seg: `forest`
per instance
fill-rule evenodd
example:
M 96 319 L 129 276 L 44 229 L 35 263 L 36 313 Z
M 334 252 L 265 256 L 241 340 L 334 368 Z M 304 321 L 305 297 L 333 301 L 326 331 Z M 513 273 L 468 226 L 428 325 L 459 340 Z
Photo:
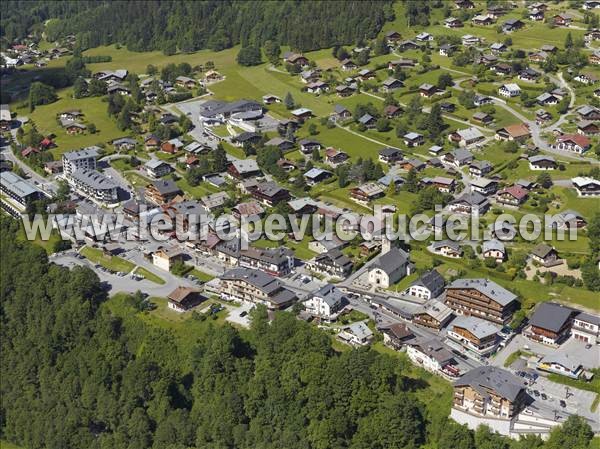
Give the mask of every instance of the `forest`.
M 485 427 L 474 432 L 447 419 L 444 414 L 432 414 L 414 393 L 428 386 L 423 380 L 403 376 L 400 360 L 367 348 L 341 352 L 334 351 L 329 335 L 295 318 L 292 313 L 279 313 L 270 324 L 264 309 L 254 311 L 251 329 L 241 331 L 227 325 L 210 324 L 204 333 L 191 336 L 184 346 L 170 329 L 150 325 L 138 318 L 140 308 L 133 295 L 125 301 L 126 316 L 115 315 L 105 305 L 107 296 L 97 276 L 87 268 L 68 269 L 49 263 L 45 252 L 33 243 L 17 241 L 18 222 L 0 217 L 1 268 L 0 392 L 2 396 L 0 438 L 30 449 L 109 448 L 114 449 L 257 448 L 380 449 L 409 448 L 468 449 L 585 448 L 590 446 L 591 430 L 584 421 L 573 417 L 560 429 L 555 430 L 546 444 L 534 436 L 518 442 L 490 433 Z
M 52 41 L 70 34 L 77 35 L 78 44 L 82 49 L 111 44 L 121 44 L 134 51 L 162 50 L 168 55 L 177 51 L 190 52 L 207 48 L 217 51 L 239 44 L 243 46 L 259 46 L 269 40 L 302 51 L 355 43 L 360 40 L 374 38 L 387 20 L 394 19 L 391 1 L 374 0 L 354 1 L 317 1 L 305 2 L 289 0 L 279 2 L 230 0 L 226 1 L 129 1 L 118 0 L 94 2 L 9 1 L 3 8 L 2 30 L 8 41 L 25 36 L 27 32 L 38 27 L 41 21 L 52 18 L 46 25 L 47 39 Z M 60 7 L 54 3 L 81 3 L 73 7 Z

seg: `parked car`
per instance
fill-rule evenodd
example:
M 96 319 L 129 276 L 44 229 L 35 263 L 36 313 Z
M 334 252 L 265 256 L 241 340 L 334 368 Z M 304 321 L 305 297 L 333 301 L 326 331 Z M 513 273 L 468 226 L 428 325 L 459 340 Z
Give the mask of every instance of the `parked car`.
M 533 392 L 536 397 L 539 397 L 540 396 L 540 392 L 538 390 L 534 390 Z
M 541 396 L 542 400 L 546 400 L 548 399 L 546 394 L 545 393 L 541 393 Z
M 559 404 L 560 404 L 561 407 L 565 408 L 566 406 L 566 402 L 564 400 L 560 400 Z

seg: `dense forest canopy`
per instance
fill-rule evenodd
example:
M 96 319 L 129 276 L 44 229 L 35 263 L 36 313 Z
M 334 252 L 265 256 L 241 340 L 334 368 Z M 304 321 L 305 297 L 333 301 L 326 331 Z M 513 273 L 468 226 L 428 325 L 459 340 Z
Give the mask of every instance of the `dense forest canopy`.
M 188 52 L 208 48 L 218 51 L 239 44 L 261 44 L 269 40 L 303 51 L 355 43 L 360 40 L 375 37 L 386 20 L 394 17 L 391 2 L 386 0 L 338 1 L 258 1 L 219 0 L 197 1 L 116 1 L 91 2 L 36 2 L 12 1 L 5 5 L 6 15 L 2 20 L 2 33 L 10 40 L 24 35 L 36 23 L 53 17 L 46 25 L 47 38 L 51 41 L 70 34 L 77 35 L 79 44 L 83 49 L 116 43 L 122 44 L 135 51 L 163 50 L 175 47 L 181 51 Z M 56 4 L 81 3 L 78 7 L 61 7 Z

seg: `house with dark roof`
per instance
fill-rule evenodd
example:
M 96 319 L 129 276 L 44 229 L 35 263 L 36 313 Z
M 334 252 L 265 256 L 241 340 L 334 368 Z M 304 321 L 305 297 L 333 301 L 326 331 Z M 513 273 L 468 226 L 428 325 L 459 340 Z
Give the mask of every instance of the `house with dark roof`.
M 329 322 L 334 321 L 338 317 L 340 313 L 348 303 L 348 300 L 343 292 L 333 285 L 331 284 L 326 284 L 306 300 L 303 303 L 306 311 L 316 318 L 323 321 Z
M 556 161 L 552 156 L 540 155 L 537 155 L 528 157 L 529 166 L 531 170 L 543 170 L 545 171 L 550 170 L 554 170 L 558 168 L 558 165 Z
M 540 243 L 533 248 L 530 253 L 530 256 L 532 260 L 544 266 L 551 266 L 556 264 L 559 260 L 558 252 L 555 249 L 555 248 L 545 243 Z
M 484 196 L 477 192 L 473 192 L 471 193 L 464 193 L 460 196 L 449 203 L 448 209 L 454 212 L 468 214 L 482 215 L 486 213 L 490 206 L 488 199 Z
M 283 309 L 293 304 L 297 299 L 296 294 L 290 290 L 286 288 L 282 282 L 274 276 L 260 270 L 247 268 L 235 268 L 228 271 L 220 277 L 220 283 L 219 290 L 221 298 L 228 301 L 236 301 L 244 303 L 262 304 L 266 305 L 269 309 Z
M 403 323 L 395 323 L 377 329 L 383 333 L 383 341 L 385 345 L 391 348 L 396 350 L 400 350 L 408 341 L 413 340 L 415 336 L 411 329 L 407 325 Z
M 144 192 L 144 196 L 147 201 L 159 205 L 167 203 L 177 196 L 183 194 L 182 190 L 177 185 L 173 180 L 167 179 L 161 179 L 153 182 L 147 186 Z
M 203 296 L 197 291 L 187 287 L 180 286 L 167 295 L 169 309 L 179 312 L 185 312 L 196 306 L 207 298 Z
M 447 378 L 455 378 L 460 375 L 460 371 L 457 366 L 454 356 L 440 340 L 436 338 L 417 338 L 408 342 L 406 346 L 406 353 L 410 360 L 416 365 L 421 367 L 426 370 L 435 374 L 441 375 Z
M 519 303 L 516 295 L 498 284 L 488 279 L 457 279 L 446 287 L 446 297 L 445 302 L 450 307 L 459 315 L 473 316 L 490 321 L 497 324 L 506 325 L 511 321 L 513 313 L 517 310 Z
M 454 392 L 452 409 L 450 417 L 461 424 L 465 424 L 473 430 L 479 425 L 479 421 L 472 417 L 490 418 L 496 420 L 511 420 L 520 413 L 527 403 L 527 397 L 524 381 L 506 370 L 493 366 L 482 366 L 474 369 L 466 373 L 453 384 Z M 454 413 L 458 411 L 464 413 Z
M 337 248 L 333 248 L 316 256 L 306 264 L 309 270 L 317 273 L 335 277 L 342 279 L 349 275 L 352 271 L 354 266 L 352 261 Z
M 432 298 L 435 298 L 442 294 L 444 290 L 445 282 L 444 278 L 435 270 L 430 270 L 421 275 L 418 279 L 411 284 L 407 291 L 407 294 L 414 297 L 428 300 Z
M 543 302 L 537 306 L 523 334 L 534 341 L 550 346 L 557 347 L 568 338 L 573 319 L 577 311 L 569 307 L 550 302 Z
M 369 283 L 377 287 L 384 288 L 388 288 L 410 273 L 408 253 L 396 247 L 392 247 L 386 252 L 379 255 L 369 267 L 368 274 Z
M 256 199 L 267 206 L 272 207 L 282 201 L 289 201 L 291 196 L 288 190 L 280 186 L 275 181 L 269 181 L 260 183 L 249 189 L 250 194 Z
M 387 147 L 380 150 L 378 154 L 378 158 L 380 162 L 385 163 L 391 165 L 395 164 L 398 161 L 402 160 L 403 156 L 402 152 L 398 148 Z

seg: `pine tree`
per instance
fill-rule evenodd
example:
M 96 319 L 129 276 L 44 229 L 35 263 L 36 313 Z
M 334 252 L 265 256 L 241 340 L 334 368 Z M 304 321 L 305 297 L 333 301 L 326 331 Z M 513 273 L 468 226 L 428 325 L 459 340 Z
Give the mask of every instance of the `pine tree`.
M 295 102 L 293 97 L 290 92 L 287 92 L 287 93 L 284 99 L 284 103 L 287 109 L 290 110 L 294 108 L 295 106 Z
M 417 173 L 414 169 L 411 169 L 408 173 L 404 184 L 405 188 L 408 192 L 415 193 L 419 190 L 418 180 Z
M 440 135 L 444 128 L 444 124 L 440 105 L 437 103 L 432 106 L 429 116 L 427 120 L 427 129 L 429 133 L 430 138 L 435 139 Z

